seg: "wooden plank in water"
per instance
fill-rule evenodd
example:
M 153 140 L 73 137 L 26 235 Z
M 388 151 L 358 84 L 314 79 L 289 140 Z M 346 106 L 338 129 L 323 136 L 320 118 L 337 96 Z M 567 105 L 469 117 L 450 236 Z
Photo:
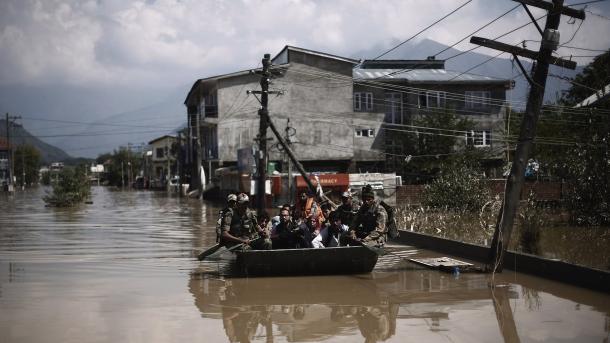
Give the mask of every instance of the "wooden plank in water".
M 444 271 L 453 271 L 456 267 L 459 270 L 464 270 L 473 267 L 473 264 L 455 259 L 447 257 L 436 257 L 432 258 L 415 258 L 409 259 L 409 261 L 426 266 L 433 269 L 438 269 Z

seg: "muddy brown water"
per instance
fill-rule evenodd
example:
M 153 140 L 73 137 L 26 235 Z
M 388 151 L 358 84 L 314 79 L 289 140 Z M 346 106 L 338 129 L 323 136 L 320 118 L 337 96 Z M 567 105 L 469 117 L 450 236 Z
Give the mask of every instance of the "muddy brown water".
M 509 271 L 494 277 L 482 274 L 448 274 L 425 269 L 406 261 L 405 256 L 425 257 L 438 255 L 411 247 L 392 247 L 394 253 L 383 258 L 374 272 L 366 275 L 314 277 L 235 278 L 228 275 L 222 262 L 202 263 L 194 258 L 201 249 L 214 243 L 214 224 L 218 210 L 217 205 L 150 192 L 125 192 L 93 187 L 93 204 L 71 209 L 46 208 L 41 200 L 44 190 L 40 188 L 9 196 L 0 193 L 0 342 L 320 342 L 496 342 L 500 341 L 517 342 L 608 342 L 610 338 L 610 295 L 579 288 Z

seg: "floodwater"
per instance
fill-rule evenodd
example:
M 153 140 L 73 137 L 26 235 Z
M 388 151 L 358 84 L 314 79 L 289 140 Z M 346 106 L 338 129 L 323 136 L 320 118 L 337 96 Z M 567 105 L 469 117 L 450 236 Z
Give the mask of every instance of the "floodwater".
M 579 288 L 509 271 L 493 277 L 483 274 L 447 274 L 422 268 L 404 260 L 408 256 L 426 257 L 438 255 L 410 247 L 394 248 L 394 254 L 383 257 L 374 272 L 367 275 L 318 277 L 230 278 L 223 263 L 201 263 L 194 258 L 201 248 L 215 244 L 214 222 L 219 209 L 213 205 L 152 192 L 122 192 L 96 186 L 93 190 L 93 203 L 73 209 L 44 208 L 42 188 L 9 196 L 0 193 L 0 342 L 248 342 L 499 342 L 557 342 L 610 342 L 610 295 Z

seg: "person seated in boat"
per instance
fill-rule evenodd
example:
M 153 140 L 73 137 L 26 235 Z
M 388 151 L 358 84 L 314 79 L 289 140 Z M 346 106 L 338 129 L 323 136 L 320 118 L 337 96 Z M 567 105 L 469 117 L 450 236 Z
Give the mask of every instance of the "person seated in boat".
M 294 231 L 297 227 L 291 217 L 289 209 L 283 208 L 280 212 L 280 221 L 272 230 L 271 235 L 272 245 L 274 249 L 290 249 L 295 247 L 295 242 L 296 236 Z
M 347 233 L 349 229 L 347 225 L 342 224 L 341 216 L 336 212 L 331 212 L 330 217 L 327 224 L 321 229 L 319 234 L 313 239 L 312 244 L 314 248 L 335 247 L 339 246 L 340 240 L 341 235 Z
M 241 192 L 237 197 L 237 204 L 234 211 L 226 213 L 223 218 L 223 222 L 221 226 L 221 244 L 227 247 L 232 247 L 238 244 L 243 244 L 242 249 L 267 250 L 272 248 L 272 243 L 266 230 L 262 230 L 258 225 L 257 219 L 254 211 L 248 208 L 249 200 L 248 196 Z
M 352 226 L 356 214 L 358 210 L 358 206 L 353 201 L 352 194 L 349 190 L 342 193 L 341 201 L 342 203 L 335 211 L 341 216 L 341 220 L 343 224 L 348 226 Z
M 315 237 L 319 235 L 319 220 L 317 216 L 310 215 L 304 222 L 300 224 L 295 232 L 296 237 L 295 241 L 296 245 L 295 248 L 313 248 L 313 241 Z
M 301 194 L 300 205 L 298 213 L 298 217 L 296 219 L 297 223 L 300 224 L 307 221 L 307 219 L 312 215 L 317 216 L 319 211 L 320 211 L 318 203 L 315 200 L 315 196 L 311 192 L 305 193 L 305 192 Z
M 385 209 L 375 197 L 372 187 L 369 184 L 363 187 L 361 194 L 362 204 L 355 216 L 353 225 L 347 234 L 343 235 L 342 240 L 342 245 L 360 245 L 381 246 L 385 243 L 386 227 L 387 213 Z
M 258 217 L 258 224 L 257 228 L 260 233 L 260 231 L 264 231 L 266 232 L 266 236 L 269 236 L 271 223 L 270 225 L 270 219 L 269 214 L 265 211 L 260 215 Z
M 271 229 L 272 231 L 276 229 L 275 228 L 280 222 L 280 215 L 281 211 L 285 209 L 289 211 L 290 214 L 291 210 L 291 205 L 286 203 L 287 204 L 283 204 L 280 208 L 280 213 L 278 213 L 278 215 L 271 218 Z
M 330 219 L 330 217 L 332 210 L 330 203 L 326 202 L 325 202 L 320 205 L 321 211 L 321 215 L 320 213 L 319 220 L 318 229 L 320 230 L 326 226 L 331 224 Z

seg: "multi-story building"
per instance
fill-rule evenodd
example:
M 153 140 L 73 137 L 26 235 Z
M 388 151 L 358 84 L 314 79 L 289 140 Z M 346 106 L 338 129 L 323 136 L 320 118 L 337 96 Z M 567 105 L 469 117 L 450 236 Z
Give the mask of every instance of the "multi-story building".
M 383 161 L 383 144 L 373 135 L 358 135 L 354 129 L 378 131 L 384 115 L 353 112 L 353 94 L 352 71 L 358 61 L 351 59 L 291 46 L 286 46 L 272 61 L 275 75 L 271 81 L 271 90 L 283 90 L 283 95 L 269 97 L 269 113 L 278 130 L 286 134 L 296 155 L 308 171 L 331 171 L 342 172 L 367 168 Z M 204 166 L 215 169 L 221 166 L 235 166 L 237 161 L 237 150 L 256 146 L 259 117 L 257 113 L 260 105 L 255 95 L 246 93 L 250 90 L 260 90 L 260 75 L 249 70 L 201 79 L 195 82 L 185 101 L 188 111 L 190 137 L 197 137 L 198 121 L 203 153 Z M 285 157 L 269 130 L 269 161 L 274 161 L 281 169 Z
M 481 147 L 495 147 L 496 141 L 491 138 L 496 135 L 501 136 L 504 125 L 504 103 L 506 90 L 511 81 L 444 70 L 444 61 L 436 60 L 415 61 L 399 60 L 381 60 L 361 61 L 286 45 L 272 60 L 272 77 L 270 90 L 282 91 L 283 95 L 269 96 L 269 113 L 278 130 L 284 133 L 296 155 L 308 171 L 361 172 L 393 171 L 386 161 L 385 152 L 406 153 L 387 132 L 387 124 L 410 125 L 415 117 L 423 113 L 448 108 L 476 122 L 475 130 L 464 134 L 464 140 Z M 251 69 L 238 72 L 200 79 L 195 82 L 185 100 L 188 116 L 188 130 L 190 145 L 189 161 L 194 167 L 196 159 L 196 142 L 200 142 L 202 149 L 202 165 L 209 169 L 208 176 L 218 167 L 237 166 L 238 152 L 256 147 L 260 104 L 255 94 L 248 93 L 249 90 L 260 90 L 260 75 Z M 270 131 L 268 159 L 284 169 L 285 156 Z
M 442 60 L 365 60 L 353 70 L 354 84 L 354 111 L 375 114 L 384 114 L 382 132 L 384 147 L 389 156 L 400 156 L 400 159 L 390 158 L 386 159 L 386 168 L 392 169 L 396 167 L 395 163 L 400 163 L 411 153 L 408 146 L 403 146 L 399 137 L 406 134 L 412 135 L 427 129 L 413 125 L 414 121 L 424 115 L 437 115 L 448 112 L 472 121 L 475 127 L 465 132 L 440 132 L 444 134 L 456 137 L 462 136 L 464 144 L 470 144 L 478 148 L 489 148 L 490 165 L 500 162 L 505 147 L 504 136 L 506 104 L 506 91 L 511 88 L 511 80 L 492 78 L 492 77 L 446 70 Z

